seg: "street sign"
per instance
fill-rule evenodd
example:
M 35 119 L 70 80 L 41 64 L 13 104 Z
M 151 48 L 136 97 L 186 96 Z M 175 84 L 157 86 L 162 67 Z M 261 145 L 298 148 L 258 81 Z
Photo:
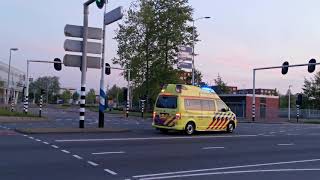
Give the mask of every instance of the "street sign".
M 75 40 L 71 40 L 67 39 L 64 43 L 64 48 L 66 51 L 77 52 L 82 52 L 82 41 Z M 97 54 L 101 54 L 102 52 L 101 43 L 91 42 L 87 42 L 87 53 Z
M 104 24 L 107 25 L 108 25 L 121 19 L 122 19 L 124 13 L 123 12 L 123 7 L 121 6 L 109 12 L 104 15 Z
M 70 37 L 83 38 L 83 26 L 71 25 L 67 24 L 64 29 L 64 32 L 65 36 Z M 92 39 L 101 40 L 103 32 L 101 28 L 88 27 L 88 39 Z
M 81 67 L 82 57 L 83 56 L 76 55 L 72 55 L 66 54 L 63 59 L 63 62 L 65 66 L 74 67 Z M 101 67 L 101 59 L 102 58 L 98 57 L 87 56 L 87 68 L 89 68 L 100 69 Z
M 191 54 L 193 53 L 193 51 L 192 47 L 183 46 L 179 46 L 179 52 L 185 52 Z
M 181 63 L 178 63 L 178 68 L 191 69 L 192 69 L 192 63 L 183 62 L 179 62 Z

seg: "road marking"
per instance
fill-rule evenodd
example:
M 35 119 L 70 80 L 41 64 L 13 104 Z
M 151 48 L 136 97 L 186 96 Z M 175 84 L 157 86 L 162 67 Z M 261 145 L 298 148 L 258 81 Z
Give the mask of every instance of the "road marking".
M 275 169 L 257 170 L 253 170 L 235 171 L 215 172 L 206 173 L 190 174 L 175 175 L 167 176 L 161 176 L 155 177 L 143 178 L 140 180 L 148 180 L 165 179 L 177 178 L 190 177 L 200 176 L 217 175 L 234 174 L 254 173 L 272 172 L 286 172 L 303 171 L 320 171 L 320 169 L 314 168 L 316 169 Z
M 166 140 L 185 139 L 202 139 L 219 138 L 223 138 L 242 137 L 255 137 L 259 135 L 226 135 L 224 136 L 188 136 L 190 137 L 185 136 L 167 137 L 155 137 L 137 138 L 119 138 L 101 139 L 70 139 L 54 140 L 57 142 L 89 142 L 106 141 L 129 141 L 148 140 Z
M 49 145 L 49 143 L 44 141 L 43 143 L 47 145 Z
M 224 147 L 203 147 L 202 149 L 204 150 L 215 149 L 224 149 Z
M 59 147 L 55 145 L 51 145 L 51 147 L 58 149 Z
M 311 162 L 315 162 L 320 161 L 320 159 L 308 159 L 310 160 L 305 160 L 289 161 L 277 162 L 271 163 L 255 164 L 243 165 L 224 167 L 214 168 L 202 169 L 190 170 L 184 171 L 180 171 L 161 173 L 154 174 L 138 175 L 132 177 L 137 178 L 139 178 L 155 176 L 171 175 L 176 174 L 195 173 L 196 172 L 215 171 L 220 170 L 234 169 L 243 168 L 254 167 L 269 166 L 276 165 L 291 164 L 302 163 Z
M 93 166 L 98 166 L 98 164 L 94 162 L 90 161 L 87 161 L 87 163 Z
M 286 135 L 291 136 L 297 136 L 301 134 L 289 133 Z
M 27 137 L 29 136 L 24 134 L 24 135 L 22 136 Z
M 34 139 L 38 142 L 41 142 L 41 140 L 39 139 Z
M 295 144 L 293 143 L 286 143 L 282 144 L 276 144 L 279 146 L 291 146 Z
M 268 137 L 274 137 L 276 135 L 263 135 L 261 136 Z
M 78 159 L 83 159 L 83 158 L 77 155 L 74 155 L 72 156 Z
M 117 175 L 117 173 L 109 169 L 104 169 L 104 171 L 105 171 L 112 175 Z
M 29 139 L 33 139 L 35 138 L 30 136 Z
M 92 155 L 98 155 L 111 154 L 121 154 L 126 153 L 124 151 L 120 151 L 118 152 L 104 152 L 92 153 Z
M 69 154 L 70 152 L 66 150 L 60 150 L 63 152 Z

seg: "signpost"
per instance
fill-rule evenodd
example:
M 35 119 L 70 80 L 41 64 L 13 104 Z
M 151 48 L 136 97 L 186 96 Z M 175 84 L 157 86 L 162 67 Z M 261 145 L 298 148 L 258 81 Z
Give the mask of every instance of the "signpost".
M 82 56 L 78 55 L 72 55 L 66 54 L 63 59 L 63 63 L 65 66 L 72 67 L 81 67 L 82 60 Z M 101 58 L 99 57 L 92 57 L 88 56 L 87 59 L 88 59 L 87 66 L 88 68 L 99 69 L 101 68 Z

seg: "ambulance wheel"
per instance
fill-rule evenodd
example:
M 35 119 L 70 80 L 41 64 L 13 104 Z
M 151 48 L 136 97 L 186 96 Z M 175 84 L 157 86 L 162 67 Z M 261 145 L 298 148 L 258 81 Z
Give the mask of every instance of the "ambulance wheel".
M 230 122 L 227 126 L 227 132 L 229 133 L 233 133 L 235 126 L 233 122 Z
M 163 128 L 159 129 L 161 133 L 166 134 L 168 133 L 168 129 L 161 129 Z
M 188 122 L 185 128 L 185 132 L 187 135 L 191 135 L 194 134 L 195 130 L 195 124 L 192 122 Z

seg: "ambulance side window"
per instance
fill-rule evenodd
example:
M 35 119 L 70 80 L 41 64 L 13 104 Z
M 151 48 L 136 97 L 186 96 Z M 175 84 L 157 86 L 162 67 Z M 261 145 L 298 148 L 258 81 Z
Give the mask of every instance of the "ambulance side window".
M 215 111 L 216 110 L 214 101 L 212 100 L 201 100 L 202 106 L 202 110 L 205 111 Z
M 217 100 L 216 103 L 217 103 L 217 107 L 219 112 L 223 112 L 229 109 L 227 105 L 221 100 Z
M 184 100 L 185 110 L 201 110 L 201 100 L 195 99 L 186 99 Z

